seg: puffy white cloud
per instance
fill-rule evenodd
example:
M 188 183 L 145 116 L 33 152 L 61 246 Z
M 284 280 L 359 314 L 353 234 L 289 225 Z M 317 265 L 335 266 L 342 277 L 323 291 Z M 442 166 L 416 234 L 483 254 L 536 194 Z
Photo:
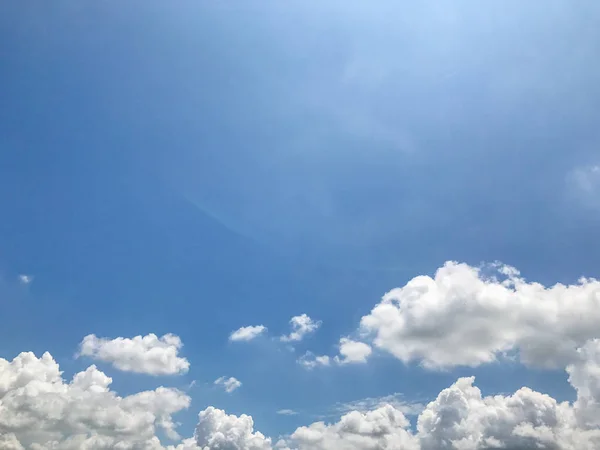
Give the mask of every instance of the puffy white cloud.
M 418 419 L 418 434 L 421 444 L 421 450 L 435 450 L 449 448 L 468 450 L 496 448 L 519 449 L 552 448 L 565 448 L 571 430 L 572 420 L 572 412 L 568 404 L 560 404 L 550 397 L 526 388 L 521 389 L 511 396 L 497 396 L 483 398 L 479 389 L 473 386 L 474 378 L 461 378 L 455 384 L 441 392 L 435 401 L 429 404 Z
M 92 334 L 85 337 L 81 343 L 78 356 L 87 356 L 97 360 L 110 363 L 116 368 L 123 371 L 156 375 L 170 375 L 186 373 L 189 369 L 189 363 L 187 359 L 178 356 L 182 343 L 179 337 L 172 334 L 167 334 L 159 338 L 154 334 L 149 334 L 145 336 L 136 336 L 132 338 L 119 337 L 114 339 L 99 338 Z
M 203 450 L 271 450 L 271 439 L 266 437 L 259 432 L 253 429 L 254 425 L 252 417 L 244 414 L 240 416 L 230 415 L 219 409 L 210 407 L 199 413 L 199 422 L 196 428 L 195 435 L 195 439 L 198 446 Z
M 373 351 L 369 345 L 362 342 L 352 340 L 348 338 L 341 338 L 340 340 L 339 351 L 341 356 L 336 356 L 334 360 L 340 364 L 357 363 L 364 363 Z
M 306 314 L 301 315 L 292 317 L 290 321 L 291 326 L 292 330 L 290 334 L 286 336 L 282 336 L 280 339 L 284 342 L 295 342 L 300 341 L 308 334 L 312 333 L 318 329 L 321 325 L 323 321 L 316 321 L 312 319 Z
M 569 381 L 577 392 L 577 400 L 574 405 L 578 422 L 582 426 L 587 428 L 600 427 L 600 340 L 596 339 L 590 341 L 580 349 L 578 351 L 578 356 L 573 363 L 566 368 L 569 375 Z
M 408 422 L 398 407 L 387 404 L 365 413 L 351 411 L 334 424 L 318 422 L 306 427 L 300 427 L 291 436 L 287 443 L 290 448 L 301 450 L 319 450 L 332 448 L 350 450 L 387 450 L 396 449 L 419 450 L 488 450 L 492 449 L 523 450 L 543 449 L 554 450 L 596 450 L 600 448 L 600 430 L 597 420 L 598 391 L 594 390 L 600 385 L 600 341 L 593 341 L 580 350 L 581 358 L 569 368 L 570 378 L 578 392 L 578 400 L 572 405 L 567 402 L 560 403 L 549 396 L 524 387 L 508 397 L 500 395 L 483 397 L 479 389 L 473 385 L 474 378 L 460 378 L 451 386 L 440 393 L 419 415 L 416 433 L 408 430 Z
M 230 334 L 229 339 L 231 341 L 249 341 L 257 337 L 268 330 L 264 325 L 258 325 L 256 326 L 250 326 L 242 327 L 235 331 Z
M 223 376 L 214 381 L 214 385 L 218 385 L 223 387 L 227 393 L 231 393 L 232 392 L 240 387 L 241 387 L 242 383 L 234 377 L 230 377 L 228 378 Z
M 388 404 L 375 410 L 364 413 L 353 411 L 343 416 L 338 423 L 328 425 L 323 422 L 317 422 L 305 427 L 298 428 L 291 436 L 290 446 L 299 450 L 327 450 L 331 449 L 348 450 L 368 450 L 387 449 L 418 450 L 418 440 L 408 431 L 409 422 L 401 412 Z
M 494 361 L 502 354 L 517 352 L 523 364 L 548 367 L 564 367 L 576 357 L 576 349 L 590 339 L 597 337 L 600 320 L 600 281 L 582 278 L 577 284 L 569 285 L 556 284 L 550 287 L 524 280 L 516 269 L 498 264 L 481 269 L 454 262 L 448 262 L 437 270 L 434 277 L 416 276 L 403 287 L 389 291 L 372 311 L 361 319 L 362 334 L 372 336 L 375 347 L 389 352 L 404 362 L 419 361 L 427 368 L 447 368 L 459 365 L 474 366 Z
M 175 389 L 160 387 L 152 391 L 145 391 L 122 398 L 108 388 L 113 380 L 93 366 L 75 375 L 70 383 L 62 379 L 59 367 L 50 354 L 46 352 L 40 359 L 31 353 L 22 353 L 10 361 L 0 358 L 0 449 L 65 450 L 94 449 L 125 449 L 136 450 L 163 449 L 155 431 L 161 428 L 170 438 L 178 438 L 172 416 L 190 405 L 190 398 L 180 391 Z
M 298 363 L 304 367 L 308 369 L 312 369 L 318 366 L 329 366 L 331 363 L 331 358 L 326 355 L 316 356 L 311 352 L 307 351 L 303 356 L 298 359 Z

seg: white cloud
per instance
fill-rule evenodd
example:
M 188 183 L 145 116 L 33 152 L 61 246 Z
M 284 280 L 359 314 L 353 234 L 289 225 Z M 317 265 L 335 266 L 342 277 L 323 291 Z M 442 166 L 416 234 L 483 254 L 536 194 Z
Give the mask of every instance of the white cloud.
M 214 381 L 214 385 L 218 385 L 223 387 L 227 393 L 231 393 L 232 392 L 240 387 L 241 387 L 242 383 L 234 377 L 221 377 Z
M 319 356 L 315 356 L 312 352 L 308 351 L 301 357 L 298 359 L 298 363 L 308 369 L 312 369 L 318 366 L 327 366 L 331 365 L 332 361 L 341 365 L 353 363 L 365 363 L 372 352 L 371 347 L 367 344 L 344 337 L 340 339 L 339 351 L 341 356 L 335 356 L 333 359 L 326 355 Z
M 253 430 L 254 425 L 252 417 L 244 414 L 238 417 L 234 415 L 228 415 L 223 411 L 214 407 L 210 407 L 199 413 L 199 422 L 196 428 L 195 437 L 198 446 L 204 450 L 271 450 L 271 440 L 259 432 Z
M 364 413 L 353 411 L 343 416 L 339 422 L 328 425 L 323 422 L 317 422 L 305 427 L 298 428 L 291 436 L 289 445 L 293 448 L 300 450 L 328 450 L 332 449 L 353 450 L 389 449 L 418 450 L 418 442 L 408 429 L 410 423 L 401 412 L 389 405 L 386 405 L 375 410 Z
M 282 336 L 280 339 L 284 342 L 294 342 L 301 341 L 306 335 L 314 332 L 321 326 L 322 322 L 313 320 L 306 313 L 301 315 L 292 317 L 290 321 L 291 326 L 292 330 L 290 334 L 286 336 Z
M 18 278 L 20 283 L 26 285 L 30 284 L 33 280 L 33 276 L 32 275 L 22 274 L 18 276 Z
M 58 365 L 47 352 L 39 359 L 31 353 L 23 353 L 10 362 L 0 358 L 0 448 L 8 450 L 107 450 L 111 449 L 146 450 L 326 450 L 483 450 L 497 448 L 508 450 L 598 450 L 600 446 L 599 410 L 600 398 L 600 340 L 591 340 L 576 352 L 576 356 L 568 367 L 569 381 L 577 393 L 576 402 L 561 402 L 525 387 L 508 396 L 500 395 L 484 397 L 474 383 L 474 378 L 461 378 L 438 395 L 419 415 L 415 432 L 410 430 L 409 423 L 401 409 L 391 404 L 377 404 L 372 411 L 350 411 L 333 424 L 318 422 L 296 429 L 290 436 L 272 445 L 272 440 L 255 430 L 252 417 L 245 415 L 235 416 L 210 406 L 200 413 L 194 437 L 166 447 L 160 443 L 155 431 L 161 429 L 172 438 L 177 438 L 173 414 L 189 406 L 190 398 L 180 391 L 163 387 L 121 398 L 109 389 L 112 380 L 93 366 L 75 375 L 70 383 L 63 381 Z
M 229 341 L 249 341 L 257 337 L 268 330 L 264 325 L 258 325 L 256 326 L 250 326 L 242 327 L 235 331 L 230 334 Z
M 341 357 L 337 356 L 335 357 L 335 361 L 340 364 L 357 363 L 365 363 L 367 359 L 373 351 L 369 345 L 362 342 L 352 340 L 348 338 L 341 338 L 340 343 L 339 350 Z
M 318 366 L 329 366 L 331 362 L 330 356 L 325 355 L 319 356 L 315 356 L 312 352 L 306 352 L 303 356 L 298 359 L 298 363 L 304 367 L 308 369 L 312 369 Z
M 455 384 L 441 392 L 435 401 L 431 402 L 419 417 L 417 428 L 422 450 L 437 450 L 443 448 L 452 448 L 468 450 L 491 448 L 524 449 L 545 448 L 576 448 L 572 446 L 565 447 L 566 441 L 571 433 L 571 411 L 568 404 L 560 404 L 550 397 L 526 388 L 521 389 L 511 396 L 482 397 L 479 389 L 473 386 L 474 378 L 460 378 Z
M 556 284 L 550 287 L 524 280 L 516 269 L 498 264 L 481 269 L 449 261 L 438 269 L 434 277 L 416 276 L 403 287 L 392 290 L 360 321 L 363 335 L 373 337 L 373 344 L 378 348 L 389 352 L 404 362 L 420 361 L 427 368 L 447 368 L 460 365 L 475 366 L 494 361 L 503 354 L 517 352 L 522 363 L 533 366 L 552 367 L 563 367 L 576 357 L 576 349 L 590 339 L 598 336 L 598 324 L 600 320 L 600 282 L 594 279 L 581 279 L 577 284 L 569 285 Z
M 22 353 L 11 361 L 0 359 L 0 449 L 63 450 L 90 449 L 163 449 L 156 435 L 156 429 L 161 429 L 172 438 L 178 438 L 172 415 L 188 407 L 191 399 L 178 389 L 160 387 L 152 391 L 145 391 L 122 398 L 108 388 L 113 380 L 93 366 L 75 375 L 70 383 L 62 379 L 59 367 L 48 352 L 40 358 L 31 353 Z
M 341 418 L 339 422 L 328 425 L 322 422 L 299 428 L 292 434 L 288 446 L 300 450 L 322 450 L 330 448 L 338 448 L 347 450 L 396 449 L 425 450 L 480 450 L 498 448 L 509 450 L 551 449 L 558 450 L 597 450 L 600 446 L 600 428 L 598 408 L 600 400 L 600 340 L 589 341 L 578 353 L 578 357 L 568 368 L 570 382 L 578 392 L 577 401 L 572 404 L 558 402 L 547 395 L 524 388 L 509 396 L 500 395 L 483 397 L 479 389 L 473 385 L 474 378 L 460 378 L 451 386 L 440 393 L 435 400 L 428 404 L 418 417 L 416 433 L 408 430 L 408 423 L 400 409 L 392 405 L 379 405 L 377 409 L 369 412 L 352 411 Z
M 365 412 L 380 408 L 386 405 L 390 405 L 404 414 L 407 415 L 415 416 L 421 413 L 425 407 L 422 403 L 414 402 L 407 402 L 402 394 L 398 393 L 392 394 L 380 397 L 370 397 L 344 403 L 339 403 L 335 405 L 334 410 L 339 413 L 347 413 L 352 411 Z
M 578 350 L 578 355 L 575 361 L 566 368 L 569 375 L 569 382 L 577 390 L 577 400 L 575 403 L 575 407 L 578 423 L 582 426 L 587 428 L 600 427 L 600 340 L 597 339 L 587 342 L 582 348 Z
M 99 338 L 92 334 L 85 337 L 81 343 L 78 356 L 87 356 L 97 360 L 110 363 L 116 368 L 123 371 L 156 375 L 170 375 L 186 373 L 189 369 L 189 362 L 184 358 L 177 356 L 182 344 L 179 337 L 171 334 L 167 334 L 159 338 L 154 334 L 149 334 L 145 336 L 136 336 L 132 338 L 119 337 L 114 339 Z
M 295 411 L 291 409 L 282 409 L 275 412 L 279 415 L 285 415 L 287 416 L 295 415 L 299 414 Z

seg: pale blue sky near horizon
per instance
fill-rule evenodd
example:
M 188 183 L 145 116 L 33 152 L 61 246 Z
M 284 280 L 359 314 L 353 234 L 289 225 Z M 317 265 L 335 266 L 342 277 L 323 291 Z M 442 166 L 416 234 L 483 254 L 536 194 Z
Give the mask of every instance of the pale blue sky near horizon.
M 86 2 L 63 0 L 52 2 L 3 2 L 0 6 L 0 311 L 0 357 L 11 359 L 21 351 L 51 352 L 68 376 L 90 363 L 72 358 L 82 337 L 90 333 L 108 337 L 172 333 L 181 336 L 192 369 L 184 376 L 159 378 L 119 373 L 103 365 L 120 393 L 163 384 L 184 387 L 194 380 L 192 407 L 181 418 L 183 431 L 193 428 L 198 411 L 210 403 L 233 413 L 251 413 L 260 430 L 275 436 L 330 412 L 335 403 L 402 392 L 407 401 L 428 400 L 460 375 L 476 375 L 484 393 L 507 392 L 526 385 L 564 400 L 573 398 L 563 373 L 528 370 L 515 363 L 433 372 L 378 356 L 367 365 L 305 371 L 295 361 L 305 350 L 332 354 L 340 336 L 351 334 L 384 293 L 420 274 L 431 274 L 448 259 L 477 265 L 498 260 L 519 268 L 527 279 L 548 285 L 597 276 L 600 265 L 600 27 L 600 4 L 591 1 L 381 2 L 376 5 L 359 2 Z M 226 341 L 231 331 L 244 325 L 265 324 L 273 337 L 288 332 L 288 319 L 305 312 L 324 324 L 292 352 L 266 337 L 240 347 Z M 244 385 L 231 396 L 206 385 L 222 375 L 239 377 Z M 288 408 L 302 412 L 297 416 L 276 415 L 275 411 Z M 29 286 L 18 285 L 20 273 L 34 276 Z

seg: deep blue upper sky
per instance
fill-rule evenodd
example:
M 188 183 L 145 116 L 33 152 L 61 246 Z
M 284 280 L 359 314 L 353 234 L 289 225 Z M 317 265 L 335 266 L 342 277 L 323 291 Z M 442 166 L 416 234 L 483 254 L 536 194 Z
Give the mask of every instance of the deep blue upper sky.
M 294 362 L 297 356 L 267 340 L 247 348 L 228 345 L 227 334 L 243 325 L 264 323 L 274 334 L 286 333 L 290 316 L 306 313 L 324 322 L 318 334 L 298 346 L 297 352 L 329 353 L 340 335 L 354 332 L 358 321 L 388 291 L 418 274 L 430 274 L 448 259 L 474 263 L 499 260 L 519 268 L 527 278 L 549 284 L 597 275 L 600 264 L 600 171 L 592 169 L 600 164 L 600 4 L 592 1 L 382 2 L 375 7 L 365 2 L 90 2 L 66 1 L 0 3 L 0 315 L 9 318 L 0 329 L 0 357 L 11 358 L 22 350 L 50 351 L 69 375 L 86 364 L 72 359 L 78 342 L 88 333 L 109 337 L 171 332 L 181 336 L 192 370 L 183 379 L 160 381 L 181 386 L 200 379 L 188 422 L 207 403 L 253 415 L 263 432 L 286 432 L 309 417 L 280 417 L 272 412 L 285 407 L 320 415 L 334 403 L 401 392 L 412 398 L 430 398 L 464 372 L 433 373 L 382 358 L 367 366 L 305 372 Z M 485 392 L 510 391 L 524 384 L 565 399 L 564 376 L 497 366 L 473 370 Z M 242 379 L 244 387 L 231 397 L 202 386 L 225 373 Z M 124 392 L 154 385 L 156 380 L 121 377 L 114 387 Z M 27 289 L 12 282 L 21 273 L 35 276 Z

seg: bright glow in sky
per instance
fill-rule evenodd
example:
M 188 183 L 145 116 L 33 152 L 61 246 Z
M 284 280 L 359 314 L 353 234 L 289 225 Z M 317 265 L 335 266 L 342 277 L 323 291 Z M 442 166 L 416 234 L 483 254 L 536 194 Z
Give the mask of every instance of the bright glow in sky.
M 600 3 L 593 1 L 385 1 L 192 2 L 58 0 L 34 3 L 3 1 L 0 8 L 0 450 L 473 450 L 496 449 L 600 450 L 600 58 Z

